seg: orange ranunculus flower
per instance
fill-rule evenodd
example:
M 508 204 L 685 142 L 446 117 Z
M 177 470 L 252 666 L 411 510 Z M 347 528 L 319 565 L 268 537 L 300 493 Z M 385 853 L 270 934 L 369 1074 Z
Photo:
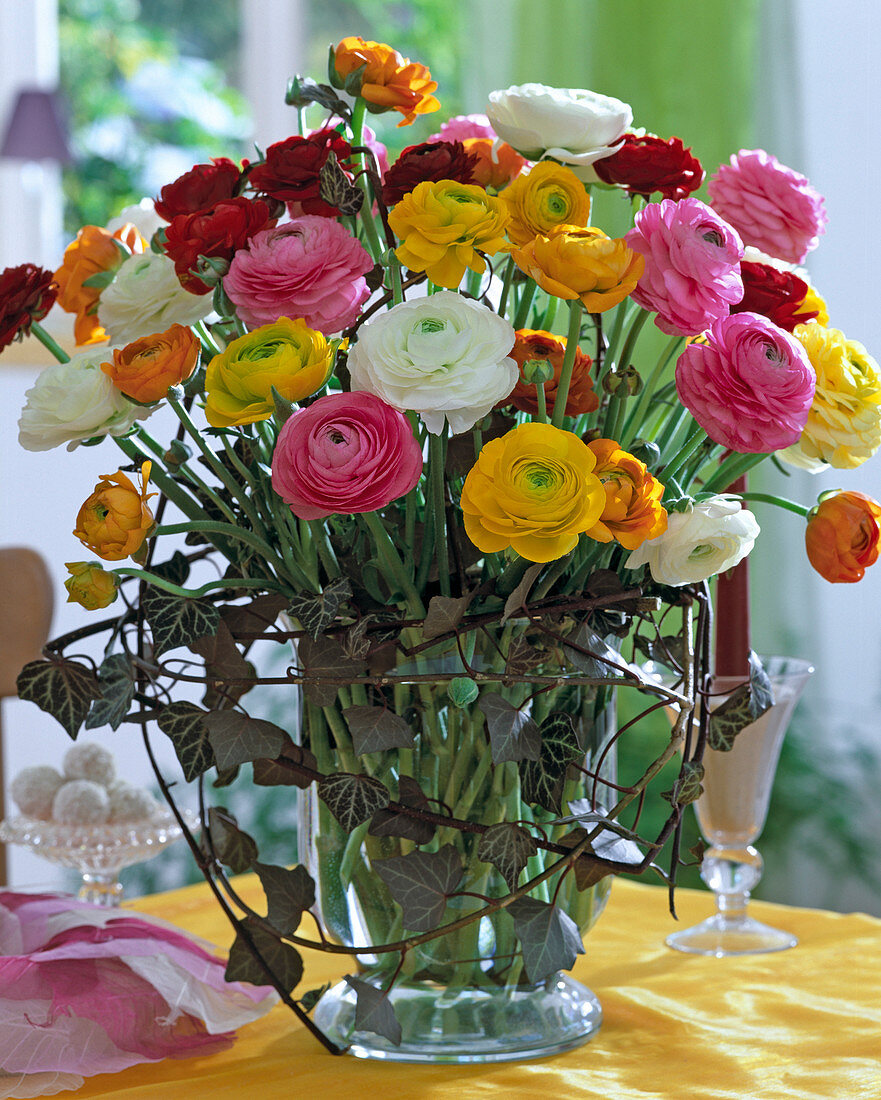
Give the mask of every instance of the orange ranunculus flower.
M 570 168 L 552 161 L 541 161 L 511 183 L 501 195 L 511 216 L 507 232 L 510 240 L 517 246 L 526 245 L 539 235 L 546 235 L 558 225 L 586 227 L 589 219 L 591 203 L 586 187 Z
M 814 569 L 827 580 L 833 583 L 853 583 L 862 579 L 866 569 L 878 559 L 881 548 L 881 504 L 858 491 L 839 491 L 824 497 L 809 516 L 805 536 L 807 556 Z
M 644 270 L 644 257 L 629 248 L 623 238 L 611 238 L 595 226 L 586 228 L 570 225 L 557 225 L 546 235 L 539 235 L 522 247 L 513 249 L 511 255 L 518 267 L 531 277 L 543 290 L 566 300 L 580 299 L 590 313 L 601 313 L 618 304 L 633 291 Z
M 64 585 L 68 592 L 67 602 L 78 603 L 87 610 L 97 610 L 107 607 L 116 600 L 118 593 L 118 583 L 116 575 L 105 570 L 97 562 L 70 562 L 65 564 L 70 574 Z
M 665 532 L 667 527 L 667 513 L 661 502 L 665 487 L 656 480 L 641 461 L 619 447 L 616 441 L 601 438 L 587 444 L 597 460 L 594 472 L 603 484 L 606 500 L 600 520 L 587 532 L 587 536 L 603 543 L 615 540 L 629 550 L 636 550 L 645 540 L 654 538 Z
M 481 186 L 499 191 L 517 177 L 528 162 L 508 144 L 503 142 L 497 143 L 490 138 L 475 137 L 462 139 L 466 153 L 477 155 L 477 163 L 472 171 L 473 182 Z
M 338 78 L 337 87 L 345 87 L 350 94 L 359 94 L 377 112 L 394 109 L 406 116 L 397 126 L 411 125 L 417 115 L 435 112 L 441 105 L 432 94 L 438 88 L 427 67 L 404 58 L 389 45 L 365 40 L 357 36 L 351 36 L 343 39 L 335 49 L 333 65 Z M 360 77 L 360 88 L 346 87 L 346 78 L 366 65 Z
M 113 272 L 123 261 L 127 254 L 143 253 L 145 243 L 136 227 L 129 222 L 113 233 L 97 226 L 85 226 L 79 231 L 75 240 L 66 248 L 62 265 L 53 276 L 59 287 L 58 304 L 67 312 L 77 314 L 74 329 L 77 346 L 106 340 L 106 335 L 95 313 L 102 287 L 85 285 L 91 278 L 107 273 L 109 282 Z
M 102 363 L 101 368 L 121 393 L 144 405 L 164 399 L 170 386 L 178 385 L 190 377 L 198 361 L 200 347 L 199 342 L 190 329 L 180 324 L 174 324 L 164 332 L 143 337 L 113 352 L 113 363 Z
M 543 385 L 548 413 L 553 410 L 561 370 L 567 344 L 566 338 L 541 330 L 522 329 L 517 331 L 514 347 L 509 354 L 517 363 L 521 371 L 521 376 L 511 394 L 502 401 L 500 405 L 512 405 L 519 410 L 535 415 L 538 411 L 536 385 L 523 380 L 522 373 L 525 363 L 531 360 L 547 360 L 553 369 L 555 375 Z M 565 412 L 569 417 L 596 410 L 599 403 L 590 372 L 592 364 L 591 357 L 578 348 L 576 352 Z
M 490 195 L 481 187 L 450 180 L 420 182 L 392 208 L 388 216 L 389 225 L 401 242 L 395 253 L 403 265 L 415 271 L 424 271 L 433 283 L 455 291 L 467 268 L 481 274 L 487 266 L 480 253 L 493 254 L 511 248 L 504 236 L 509 217 L 501 199 Z
M 140 548 L 154 523 L 154 518 L 147 504 L 149 497 L 156 494 L 147 494 L 146 488 L 152 464 L 146 461 L 141 468 L 141 489 L 137 488 L 122 471 L 112 475 L 102 475 L 92 494 L 80 508 L 74 534 L 85 546 L 104 560 L 117 561 L 132 555 Z

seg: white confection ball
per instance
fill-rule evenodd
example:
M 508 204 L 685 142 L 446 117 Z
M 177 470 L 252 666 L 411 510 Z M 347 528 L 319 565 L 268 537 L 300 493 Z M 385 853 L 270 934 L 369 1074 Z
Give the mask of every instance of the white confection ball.
M 109 794 L 110 815 L 109 820 L 110 824 L 140 822 L 150 819 L 158 808 L 157 801 L 149 791 L 131 786 L 117 781 L 110 789 Z
M 88 780 L 106 787 L 110 787 L 116 776 L 115 764 L 112 754 L 96 742 L 82 742 L 76 744 L 69 749 L 64 758 L 63 767 L 66 778 L 72 780 Z
M 58 790 L 53 803 L 52 815 L 55 821 L 63 824 L 81 826 L 101 825 L 107 822 L 109 814 L 109 798 L 106 789 L 100 784 L 84 779 L 75 779 L 67 782 Z
M 53 767 L 41 765 L 25 768 L 16 776 L 11 785 L 11 796 L 22 814 L 27 817 L 45 820 L 51 819 L 54 798 L 59 789 L 65 781 L 62 775 Z

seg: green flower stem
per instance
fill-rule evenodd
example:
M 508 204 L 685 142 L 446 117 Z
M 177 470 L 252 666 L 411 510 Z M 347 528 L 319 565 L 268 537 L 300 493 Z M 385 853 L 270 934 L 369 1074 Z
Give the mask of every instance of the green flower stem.
M 174 481 L 162 467 L 155 464 L 151 471 L 150 480 L 190 519 L 199 521 L 211 519 L 197 501 Z M 116 437 L 115 441 L 124 454 L 134 462 L 141 463 L 150 460 L 131 438 Z
M 731 454 L 706 481 L 702 489 L 708 492 L 723 492 L 737 479 L 768 457 L 766 453 L 758 454 Z
M 604 367 L 608 364 L 614 362 L 617 350 L 628 314 L 632 312 L 632 305 L 630 299 L 625 299 L 617 306 L 615 317 L 609 337 L 602 366 Z
M 388 257 L 388 265 L 392 283 L 392 299 L 394 306 L 403 303 L 404 299 L 400 262 L 394 253 L 390 253 Z
M 111 571 L 120 576 L 131 576 L 171 594 L 186 598 L 198 598 L 214 591 L 230 588 L 255 589 L 277 591 L 285 594 L 288 587 L 271 578 L 245 578 L 223 577 L 194 589 L 183 588 L 142 569 L 124 566 Z
M 535 384 L 538 410 L 536 420 L 541 423 L 547 424 L 550 422 L 548 416 L 544 382 L 539 382 Z
M 655 441 L 660 451 L 660 465 L 662 466 L 668 462 L 671 457 L 678 453 L 688 432 L 687 423 L 692 419 L 687 409 L 674 407 L 662 427 Z
M 648 320 L 650 315 L 649 312 L 640 308 L 637 313 L 628 331 L 620 356 L 617 360 L 616 365 L 621 365 L 626 369 L 630 362 L 636 342 L 642 329 Z
M 450 577 L 449 547 L 446 520 L 446 491 L 445 472 L 447 439 L 445 433 L 440 435 L 430 434 L 429 439 L 428 457 L 431 506 L 434 516 L 434 537 L 440 589 L 443 596 L 449 596 L 451 592 Z
M 213 355 L 220 354 L 222 350 L 207 324 L 202 320 L 195 322 L 194 328 L 201 341 Z
M 338 579 L 341 575 L 341 570 L 334 551 L 329 539 L 326 527 L 323 521 L 319 520 L 307 521 L 312 535 L 313 543 L 317 550 L 318 556 L 329 580 Z
M 310 564 L 302 550 L 298 524 L 288 505 L 278 497 L 273 494 L 272 503 L 279 533 L 279 546 L 286 565 L 288 574 L 294 582 L 295 587 L 299 590 L 304 589 L 313 593 L 320 593 L 321 589 L 316 569 L 310 573 L 306 571 Z
M 535 283 L 531 280 L 528 284 L 524 286 L 521 295 L 513 323 L 513 328 L 518 329 L 523 328 L 526 324 L 529 312 L 537 287 Z
M 70 361 L 70 357 L 61 347 L 38 322 L 34 321 L 30 324 L 29 332 L 61 363 L 65 363 Z
M 758 492 L 746 492 L 738 494 L 742 500 L 759 502 L 772 504 L 806 518 L 812 509 L 786 498 L 782 498 L 775 495 Z
M 555 295 L 549 295 L 547 307 L 539 325 L 541 330 L 549 331 L 554 323 L 560 301 Z
M 381 559 L 396 582 L 406 596 L 410 615 L 415 618 L 424 618 L 425 609 L 418 592 L 415 588 L 397 551 L 379 515 L 375 512 L 361 513 L 363 521 L 372 535 Z
M 476 299 L 478 298 L 483 275 L 483 273 L 474 271 L 469 269 L 466 278 L 466 290 L 467 294 Z
M 207 445 L 202 435 L 196 427 L 183 405 L 174 398 L 168 397 L 168 403 L 180 420 L 190 437 L 194 440 L 209 466 L 224 486 L 238 499 L 244 497 L 247 501 L 247 494 L 241 493 L 241 488 L 228 474 L 213 452 Z M 231 522 L 236 523 L 236 515 L 224 501 L 210 490 L 208 490 L 215 504 Z M 186 468 L 192 477 L 193 473 L 187 464 Z M 244 511 L 250 511 L 250 501 Z M 201 488 L 207 489 L 203 482 Z
M 558 428 L 562 428 L 580 334 L 580 329 L 583 306 L 580 299 L 575 299 L 569 302 L 569 321 L 566 348 L 558 382 L 552 418 L 551 423 Z
M 666 478 L 676 478 L 679 473 L 686 465 L 689 459 L 703 444 L 707 438 L 706 433 L 699 425 L 695 424 L 690 430 L 683 445 L 674 459 L 659 470 L 659 476 L 662 480 Z
M 666 370 L 671 359 L 678 353 L 680 346 L 685 342 L 683 337 L 673 336 L 662 351 L 654 368 L 640 395 L 634 408 L 626 420 L 620 441 L 622 447 L 626 449 L 639 432 L 642 420 L 656 390 L 659 382 Z
M 515 268 L 514 260 L 508 257 L 505 268 L 498 310 L 498 314 L 503 317 L 506 315 L 507 306 Z
M 277 557 L 271 547 L 251 531 L 241 526 L 216 522 L 191 521 L 186 523 L 170 524 L 164 524 L 156 529 L 155 536 L 182 534 L 197 532 L 205 534 L 219 534 L 225 537 L 245 544 L 256 550 L 270 561 L 274 559 L 278 561 Z
M 610 395 L 603 420 L 602 437 L 617 440 L 615 433 L 616 427 L 621 417 L 626 410 L 628 395 L 624 386 L 620 386 L 616 392 Z
M 361 209 L 361 223 L 365 232 L 373 259 L 378 261 L 384 249 L 376 227 L 372 211 L 373 197 L 365 170 L 365 155 L 359 152 L 356 156 L 357 166 L 360 170 L 357 175 L 357 184 L 364 194 L 364 199 Z M 351 127 L 352 131 L 352 144 L 359 147 L 362 143 L 362 134 L 367 102 L 360 96 L 354 102 Z

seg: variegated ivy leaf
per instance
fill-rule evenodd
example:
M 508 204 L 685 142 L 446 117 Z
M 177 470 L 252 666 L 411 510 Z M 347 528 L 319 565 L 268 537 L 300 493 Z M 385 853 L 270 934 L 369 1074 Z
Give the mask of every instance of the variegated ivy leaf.
M 498 764 L 508 761 L 538 760 L 541 749 L 541 735 L 537 725 L 526 712 L 514 706 L 496 692 L 483 692 L 477 707 L 486 715 L 493 763 Z
M 85 729 L 95 729 L 107 725 L 114 730 L 118 728 L 128 714 L 135 693 L 134 669 L 128 656 L 124 654 L 112 654 L 103 661 L 98 672 L 98 679 L 103 693 L 102 697 L 93 702 L 85 723 Z
M 392 808 L 379 810 L 370 822 L 369 833 L 374 836 L 396 836 L 408 839 L 419 845 L 427 844 L 434 837 L 435 827 L 432 823 Z M 426 812 L 431 811 L 431 805 L 418 783 L 409 776 L 403 775 L 398 778 L 399 792 L 397 802 L 402 805 Z
M 590 627 L 587 622 L 582 622 L 569 639 L 569 644 L 564 646 L 565 657 L 581 672 L 588 676 L 599 679 L 622 678 L 624 674 L 621 669 L 622 660 L 621 655 Z
M 225 770 L 247 762 L 263 759 L 276 759 L 291 740 L 286 731 L 271 722 L 252 718 L 248 715 L 237 711 L 223 710 L 208 712 L 204 719 L 218 769 Z
M 241 981 L 256 985 L 269 985 L 273 978 L 286 993 L 292 992 L 302 979 L 303 969 L 302 958 L 294 947 L 282 941 L 251 918 L 247 916 L 230 950 L 225 975 L 226 981 Z
M 387 995 L 376 987 L 352 975 L 345 975 L 345 981 L 354 991 L 356 995 L 355 1030 L 368 1032 L 379 1035 L 389 1040 L 394 1046 L 400 1046 L 402 1038 L 402 1030 L 391 1003 Z
M 208 812 L 208 828 L 212 845 L 217 859 L 236 874 L 241 874 L 251 869 L 259 854 L 257 845 L 251 836 L 239 828 L 236 819 L 227 811 L 221 807 L 211 807 Z
M 390 801 L 389 791 L 381 782 L 368 776 L 345 773 L 338 773 L 323 778 L 318 785 L 318 795 L 325 803 L 346 832 L 350 832 L 359 825 L 373 817 L 376 812 L 385 808 Z
M 423 640 L 428 641 L 456 630 L 463 618 L 471 601 L 471 596 L 467 595 L 458 598 L 439 596 L 435 596 L 430 600 L 427 613 L 422 626 L 422 632 Z
M 289 868 L 256 862 L 252 865 L 259 878 L 267 899 L 268 907 L 267 921 L 282 935 L 292 935 L 298 927 L 304 911 L 310 909 L 315 903 L 315 883 L 304 866 Z
M 707 743 L 712 750 L 730 752 L 737 734 L 754 722 L 774 704 L 773 688 L 756 654 L 752 651 L 749 656 L 750 674 L 748 683 L 738 688 L 710 713 Z
M 479 859 L 494 865 L 503 877 L 511 892 L 516 890 L 519 877 L 529 858 L 537 852 L 537 845 L 532 836 L 522 827 L 511 823 L 502 823 L 489 827 L 481 836 L 477 853 Z
M 359 755 L 395 748 L 411 748 L 415 745 L 413 731 L 404 719 L 389 709 L 379 706 L 356 706 L 344 710 L 343 714 L 352 737 L 354 752 Z
M 460 857 L 452 845 L 446 845 L 436 852 L 414 851 L 405 856 L 376 860 L 372 867 L 387 886 L 394 900 L 401 906 L 404 928 L 417 932 L 430 931 L 440 924 L 445 911 L 448 897 L 455 892 L 462 878 L 463 870 Z
M 215 633 L 220 619 L 218 608 L 207 600 L 182 598 L 162 591 L 149 585 L 141 600 L 141 607 L 151 629 L 153 640 L 154 655 L 158 657 L 170 650 L 189 645 L 198 639 Z
M 339 578 L 327 584 L 319 595 L 307 593 L 296 596 L 291 599 L 289 608 L 291 615 L 298 619 L 304 629 L 315 640 L 335 621 L 341 607 L 352 595 L 352 589 L 349 580 L 345 578 Z
M 543 721 L 540 729 L 541 747 L 538 759 L 521 761 L 519 768 L 524 799 L 558 815 L 561 811 L 566 771 L 569 764 L 583 757 L 584 751 L 580 744 L 571 716 L 556 711 Z
M 235 638 L 243 634 L 266 632 L 276 621 L 280 612 L 286 609 L 289 603 L 284 596 L 278 593 L 269 593 L 257 597 L 245 605 L 230 605 L 221 609 L 221 617 Z
M 94 701 L 102 697 L 103 690 L 96 675 L 88 668 L 77 662 L 60 658 L 48 660 L 39 660 L 27 663 L 19 674 L 16 682 L 19 698 L 32 702 L 55 718 L 63 727 L 71 738 L 75 739 Z
M 163 708 L 157 720 L 159 727 L 171 740 L 187 782 L 191 781 L 215 766 L 214 753 L 209 739 L 208 728 L 205 719 L 208 712 L 193 703 L 182 701 L 170 703 Z
M 298 765 L 314 773 L 318 771 L 317 760 L 312 752 L 294 744 L 287 744 L 282 753 L 274 759 L 261 759 L 253 761 L 253 780 L 256 785 L 267 786 L 294 786 L 304 789 L 309 787 L 315 776 L 306 774 L 295 768 L 286 766 L 286 762 Z
M 703 792 L 702 781 L 704 774 L 704 768 L 702 764 L 691 761 L 683 761 L 679 775 L 670 791 L 662 792 L 661 796 L 672 804 L 681 806 L 696 801 Z
M 365 196 L 358 186 L 354 184 L 340 166 L 336 154 L 331 151 L 319 172 L 319 195 L 328 204 L 335 207 L 345 216 L 355 216 L 360 210 Z
M 339 643 L 331 637 L 321 636 L 317 640 L 307 637 L 300 640 L 297 647 L 298 658 L 304 669 L 304 674 L 322 679 L 326 677 L 335 682 L 304 683 L 304 693 L 307 699 L 316 706 L 330 706 L 335 702 L 340 684 L 357 676 L 363 671 L 363 665 L 348 658 Z
M 567 970 L 572 967 L 578 954 L 584 953 L 581 936 L 577 927 L 570 917 L 557 906 L 524 896 L 512 902 L 506 911 L 513 917 L 515 933 L 521 945 L 526 974 L 531 981 L 536 983 L 550 977 L 559 970 Z

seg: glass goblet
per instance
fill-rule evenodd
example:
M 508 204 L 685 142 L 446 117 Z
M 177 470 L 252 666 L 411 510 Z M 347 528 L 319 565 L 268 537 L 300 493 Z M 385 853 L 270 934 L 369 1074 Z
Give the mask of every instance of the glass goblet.
M 794 658 L 770 657 L 762 660 L 772 685 L 775 702 L 768 711 L 738 734 L 729 753 L 707 749 L 704 755 L 703 792 L 694 805 L 703 837 L 711 846 L 704 853 L 700 877 L 715 894 L 716 914 L 695 926 L 671 934 L 666 939 L 667 945 L 680 951 L 720 957 L 725 956 L 780 951 L 797 945 L 796 936 L 758 921 L 746 914 L 750 894 L 762 876 L 763 860 L 753 844 L 763 830 L 782 741 L 796 705 L 814 669 L 808 662 Z M 715 691 L 732 691 L 743 679 L 716 678 Z M 717 695 L 715 705 L 722 701 Z

